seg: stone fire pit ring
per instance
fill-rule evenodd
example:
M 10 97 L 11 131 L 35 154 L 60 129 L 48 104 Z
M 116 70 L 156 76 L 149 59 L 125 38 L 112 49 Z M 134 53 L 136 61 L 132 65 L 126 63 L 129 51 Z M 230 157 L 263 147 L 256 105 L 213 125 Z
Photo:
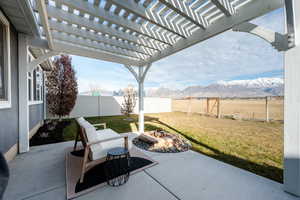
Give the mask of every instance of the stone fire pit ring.
M 146 132 L 142 134 L 138 137 L 133 140 L 133 144 L 138 147 L 145 150 L 152 152 L 165 153 L 176 153 L 188 151 L 191 147 L 191 143 L 186 139 L 182 136 L 178 134 L 170 133 L 160 130 L 156 130 L 154 131 Z

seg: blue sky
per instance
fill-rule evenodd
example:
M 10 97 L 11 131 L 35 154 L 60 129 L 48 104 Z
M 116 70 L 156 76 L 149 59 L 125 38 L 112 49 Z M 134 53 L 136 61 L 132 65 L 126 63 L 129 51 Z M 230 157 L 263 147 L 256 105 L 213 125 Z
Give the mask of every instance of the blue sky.
M 147 75 L 145 83 L 145 89 L 164 87 L 181 89 L 193 85 L 207 85 L 222 80 L 232 80 L 253 79 L 263 77 L 283 77 L 283 53 L 279 53 L 270 45 L 261 39 L 250 34 L 228 31 L 224 33 L 157 62 L 153 64 Z M 97 87 L 106 90 L 116 90 L 124 88 L 130 84 L 136 86 L 136 81 L 127 69 L 121 65 L 77 56 L 73 56 L 73 64 L 77 73 L 80 92 L 88 91 L 91 87 Z M 284 13 L 282 8 L 273 12 L 252 21 L 252 22 L 282 33 L 284 32 Z

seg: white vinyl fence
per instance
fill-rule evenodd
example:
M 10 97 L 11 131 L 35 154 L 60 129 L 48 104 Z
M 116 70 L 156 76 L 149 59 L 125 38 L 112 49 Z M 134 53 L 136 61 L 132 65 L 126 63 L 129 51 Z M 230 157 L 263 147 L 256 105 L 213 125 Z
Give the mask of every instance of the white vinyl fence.
M 123 97 L 103 96 L 78 96 L 77 99 L 76 104 L 74 108 L 69 117 L 72 118 L 80 117 L 105 116 L 111 116 L 122 115 L 122 113 L 120 112 L 123 101 Z M 155 113 L 172 112 L 172 100 L 169 98 L 162 98 L 144 97 L 144 113 Z M 134 111 L 135 114 L 138 114 L 138 98 Z M 48 113 L 47 118 L 52 118 Z

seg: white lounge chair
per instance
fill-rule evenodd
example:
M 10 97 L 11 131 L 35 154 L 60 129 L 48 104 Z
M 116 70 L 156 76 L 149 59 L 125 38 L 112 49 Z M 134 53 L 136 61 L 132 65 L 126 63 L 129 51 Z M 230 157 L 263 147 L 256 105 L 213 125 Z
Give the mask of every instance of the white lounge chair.
M 81 173 L 80 182 L 83 182 L 85 172 L 92 167 L 106 160 L 107 151 L 112 148 L 119 147 L 124 147 L 130 150 L 132 146 L 132 142 L 128 140 L 128 134 L 119 134 L 112 130 L 106 128 L 106 124 L 91 124 L 82 117 L 76 120 L 78 124 L 78 133 L 75 141 L 74 150 L 76 150 L 77 143 L 78 137 L 80 134 L 81 141 L 84 148 L 84 156 L 82 164 L 82 169 Z M 96 130 L 95 126 L 104 126 L 105 129 L 101 130 Z

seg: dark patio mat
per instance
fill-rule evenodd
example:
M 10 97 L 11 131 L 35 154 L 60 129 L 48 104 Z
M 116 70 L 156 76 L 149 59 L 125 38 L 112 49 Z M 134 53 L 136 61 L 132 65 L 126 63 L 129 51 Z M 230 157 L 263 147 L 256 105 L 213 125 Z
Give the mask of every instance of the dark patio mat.
M 84 151 L 80 150 L 73 152 L 69 148 L 66 155 L 66 171 L 67 193 L 67 199 L 72 199 L 91 191 L 102 186 L 106 185 L 106 177 L 104 168 L 106 163 L 102 163 L 92 168 L 86 172 L 85 177 L 83 183 L 79 182 Z M 157 164 L 157 162 L 153 160 L 135 147 L 133 147 L 130 151 L 131 158 L 130 175 L 134 174 Z

